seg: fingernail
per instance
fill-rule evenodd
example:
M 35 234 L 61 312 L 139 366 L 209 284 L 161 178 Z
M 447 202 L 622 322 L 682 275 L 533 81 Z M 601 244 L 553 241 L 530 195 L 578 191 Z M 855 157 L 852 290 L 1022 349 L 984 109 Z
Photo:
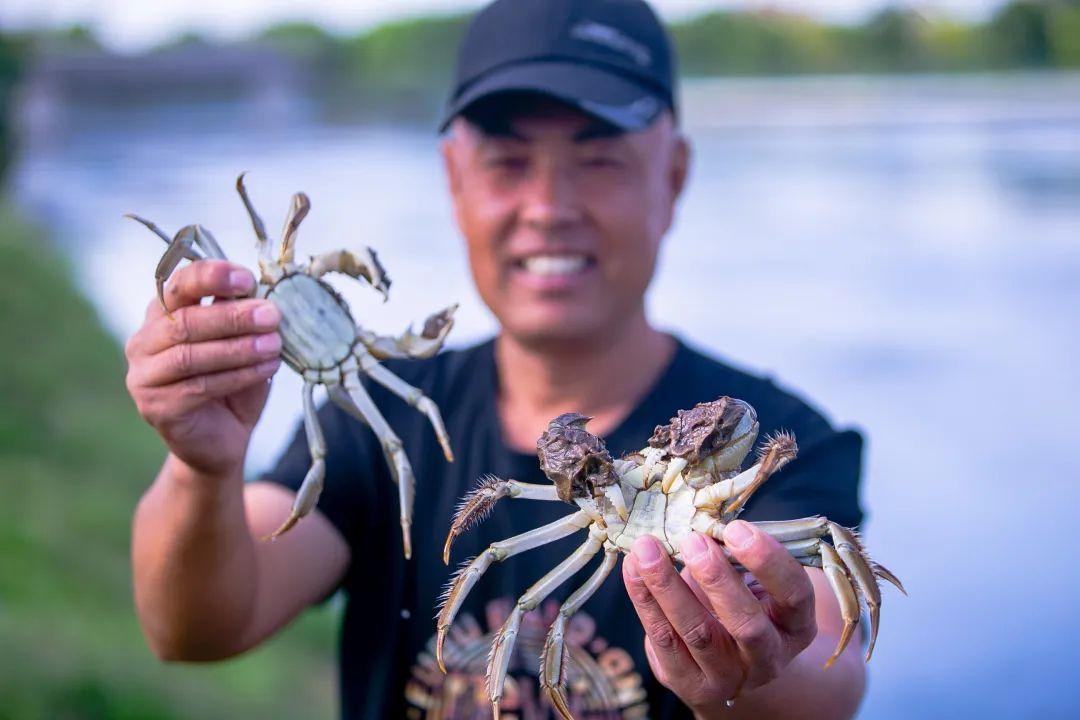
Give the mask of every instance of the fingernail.
M 271 328 L 276 327 L 280 319 L 280 312 L 274 304 L 270 302 L 266 302 L 259 305 L 253 312 L 253 319 L 256 325 L 261 328 Z
M 661 551 L 656 540 L 649 536 L 644 536 L 636 539 L 632 546 L 632 552 L 642 566 L 646 567 L 650 567 L 658 563 L 661 558 Z
M 241 292 L 249 292 L 253 287 L 254 283 L 254 279 L 250 272 L 242 270 L 235 270 L 230 272 L 229 279 L 230 285 L 234 291 Z
M 754 533 L 749 524 L 744 521 L 733 521 L 726 526 L 723 534 L 725 544 L 732 548 L 743 549 L 749 546 L 752 542 L 754 538 Z
M 688 563 L 693 562 L 702 557 L 707 553 L 708 549 L 707 541 L 697 533 L 691 533 L 683 542 L 681 546 L 681 552 L 684 559 Z
M 261 354 L 266 354 L 279 351 L 281 347 L 281 341 L 280 336 L 276 333 L 258 336 L 255 341 L 255 347 L 257 352 Z

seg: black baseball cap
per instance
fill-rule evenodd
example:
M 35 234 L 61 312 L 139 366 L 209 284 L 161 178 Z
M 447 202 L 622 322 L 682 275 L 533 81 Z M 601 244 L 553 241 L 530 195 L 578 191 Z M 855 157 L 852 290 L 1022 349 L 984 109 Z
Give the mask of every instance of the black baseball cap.
M 551 96 L 629 132 L 649 126 L 666 109 L 676 112 L 674 92 L 675 57 L 667 34 L 652 8 L 643 0 L 496 0 L 478 12 L 470 24 L 459 47 L 452 90 L 438 131 L 443 132 L 454 118 L 478 101 L 503 92 L 533 92 Z

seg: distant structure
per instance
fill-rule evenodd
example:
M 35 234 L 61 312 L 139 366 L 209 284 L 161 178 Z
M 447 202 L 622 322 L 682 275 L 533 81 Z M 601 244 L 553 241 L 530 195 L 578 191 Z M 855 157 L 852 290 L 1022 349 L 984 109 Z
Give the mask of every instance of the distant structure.
M 271 49 L 257 45 L 219 46 L 198 44 L 133 56 L 95 53 L 44 56 L 30 69 L 16 102 L 16 129 L 21 147 L 39 149 L 70 138 L 104 132 L 177 131 L 255 131 L 295 125 L 311 118 L 313 104 L 305 89 L 306 70 L 301 63 Z

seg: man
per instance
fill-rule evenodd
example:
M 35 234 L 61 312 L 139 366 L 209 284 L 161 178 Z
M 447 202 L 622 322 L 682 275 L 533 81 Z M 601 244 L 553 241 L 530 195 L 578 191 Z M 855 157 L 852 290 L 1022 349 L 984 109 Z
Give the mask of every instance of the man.
M 782 519 L 822 513 L 845 525 L 857 525 L 861 440 L 854 432 L 836 432 L 808 405 L 766 381 L 711 360 L 655 329 L 645 316 L 644 294 L 686 178 L 690 151 L 677 126 L 672 59 L 665 31 L 642 0 L 498 0 L 477 15 L 461 47 L 442 151 L 454 207 L 479 292 L 501 325 L 495 340 L 428 360 L 387 362 L 389 368 L 439 403 L 458 461 L 448 466 L 422 416 L 376 386 L 370 392 L 404 442 L 418 478 L 412 561 L 402 559 L 396 493 L 378 445 L 369 430 L 329 405 L 319 412 L 327 440 L 326 485 L 318 509 L 275 543 L 257 542 L 287 515 L 310 460 L 302 432 L 267 479 L 243 485 L 244 452 L 278 363 L 277 310 L 254 298 L 198 305 L 201 296 L 237 297 L 253 287 L 249 272 L 224 262 L 200 262 L 176 272 L 165 298 L 177 321 L 171 323 L 152 302 L 145 323 L 128 345 L 129 388 L 142 414 L 161 434 L 171 453 L 135 513 L 133 553 L 137 607 L 150 645 L 165 660 L 212 660 L 238 654 L 273 634 L 305 607 L 343 589 L 347 601 L 341 644 L 341 696 L 345 718 L 483 718 L 490 712 L 482 685 L 488 644 L 518 595 L 583 541 L 574 536 L 493 567 L 471 594 L 447 643 L 448 676 L 439 672 L 431 655 L 434 610 L 449 575 L 440 553 L 456 501 L 485 473 L 543 483 L 533 448 L 551 418 L 569 410 L 585 413 L 614 456 L 643 447 L 654 427 L 681 409 L 725 394 L 745 399 L 757 409 L 763 433 L 785 426 L 797 435 L 802 453 L 750 501 L 747 519 Z M 688 565 L 680 574 L 651 538 L 641 539 L 571 625 L 570 704 L 579 718 L 851 717 L 863 692 L 863 669 L 857 648 L 851 646 L 828 672 L 821 669 L 840 635 L 840 613 L 820 570 L 801 568 L 778 544 L 746 523 L 734 522 L 726 529 L 725 544 L 760 582 L 747 588 L 711 539 L 699 537 L 687 547 Z M 523 626 L 501 708 L 520 717 L 554 717 L 537 687 L 538 649 L 554 608 L 550 604 Z M 455 545 L 460 558 L 567 513 L 555 503 L 505 503 Z M 563 600 L 583 576 L 552 595 Z

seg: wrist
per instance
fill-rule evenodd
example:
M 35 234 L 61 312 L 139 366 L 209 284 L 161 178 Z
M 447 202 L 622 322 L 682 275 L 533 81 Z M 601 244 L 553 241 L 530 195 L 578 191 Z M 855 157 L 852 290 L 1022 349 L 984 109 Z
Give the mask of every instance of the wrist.
M 172 453 L 169 453 L 157 479 L 158 484 L 210 502 L 216 502 L 240 488 L 243 483 L 243 464 L 225 465 L 220 469 L 207 470 L 191 465 Z
M 204 540 L 233 532 L 235 526 L 244 529 L 244 494 L 242 473 L 238 470 L 224 474 L 208 474 L 191 467 L 175 456 L 169 454 L 156 479 L 140 500 L 136 509 L 136 535 L 141 537 L 147 532 L 156 537 L 165 538 L 182 543 L 194 531 Z

